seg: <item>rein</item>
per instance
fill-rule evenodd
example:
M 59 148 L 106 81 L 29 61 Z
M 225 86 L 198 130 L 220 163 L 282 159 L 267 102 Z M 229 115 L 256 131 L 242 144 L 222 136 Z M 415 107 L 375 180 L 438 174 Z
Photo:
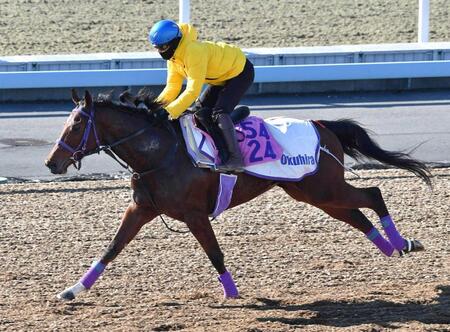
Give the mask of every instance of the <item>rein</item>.
M 101 145 L 98 136 L 94 117 L 95 109 L 92 105 L 89 114 L 81 109 L 81 105 L 78 105 L 72 112 L 77 112 L 88 119 L 81 141 L 75 149 L 59 138 L 56 143 L 64 149 L 72 153 L 71 159 L 74 163 L 74 167 L 80 171 L 82 158 L 96 153 L 98 154 L 103 151 L 116 161 L 120 165 L 129 172 L 135 181 L 139 181 L 145 176 L 160 170 L 167 166 L 174 158 L 179 145 L 174 128 L 166 122 L 164 123 L 166 127 L 175 139 L 175 143 L 169 153 L 169 158 L 165 158 L 159 166 L 142 172 L 137 172 L 134 170 L 127 164 L 121 161 L 117 155 L 113 152 L 112 148 L 120 145 L 136 137 L 141 135 L 151 127 L 150 125 L 140 129 L 133 133 L 110 144 L 105 145 Z M 96 146 L 93 150 L 87 151 L 87 145 L 91 131 L 93 131 L 96 144 Z M 157 205 L 152 196 L 145 186 L 142 186 L 155 210 L 158 211 Z M 183 231 L 175 230 L 168 226 L 161 214 L 158 214 L 167 229 L 174 232 L 181 233 L 187 233 L 191 231 Z

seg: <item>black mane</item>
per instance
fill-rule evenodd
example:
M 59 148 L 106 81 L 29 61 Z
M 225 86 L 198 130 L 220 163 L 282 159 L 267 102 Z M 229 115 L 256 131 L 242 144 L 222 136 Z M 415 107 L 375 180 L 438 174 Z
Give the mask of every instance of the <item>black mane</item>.
M 147 114 L 150 112 L 160 109 L 163 105 L 162 103 L 158 101 L 155 95 L 149 90 L 144 88 L 145 89 L 140 90 L 137 95 L 133 95 L 127 90 L 121 93 L 118 100 L 113 100 L 114 90 L 106 93 L 99 93 L 95 101 L 98 106 L 113 107 L 121 111 L 124 111 L 136 114 Z

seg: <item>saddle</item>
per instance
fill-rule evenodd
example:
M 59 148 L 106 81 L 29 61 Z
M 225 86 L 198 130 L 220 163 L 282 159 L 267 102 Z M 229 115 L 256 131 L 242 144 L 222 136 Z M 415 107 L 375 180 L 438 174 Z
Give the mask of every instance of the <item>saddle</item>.
M 213 112 L 211 108 L 201 108 L 196 110 L 190 110 L 191 113 L 195 115 L 194 117 L 196 125 L 198 128 L 208 133 L 212 138 L 218 150 L 220 160 L 228 160 L 229 154 L 225 141 L 220 130 L 217 125 L 217 123 L 213 120 L 212 115 Z M 234 109 L 230 116 L 232 120 L 235 125 L 242 121 L 250 115 L 250 110 L 248 106 L 240 105 Z

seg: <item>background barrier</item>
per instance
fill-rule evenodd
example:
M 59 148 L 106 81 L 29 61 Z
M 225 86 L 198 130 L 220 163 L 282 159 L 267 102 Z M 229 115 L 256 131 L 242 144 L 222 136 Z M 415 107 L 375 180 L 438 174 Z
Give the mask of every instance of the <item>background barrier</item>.
M 339 46 L 290 48 L 264 48 L 244 49 L 248 57 L 254 64 L 256 72 L 255 82 L 249 93 L 288 93 L 393 89 L 398 90 L 450 87 L 450 43 L 420 43 L 410 44 L 355 45 Z M 0 101 L 19 100 L 55 100 L 68 99 L 67 88 L 102 88 L 106 87 L 133 88 L 151 86 L 158 90 L 165 84 L 166 74 L 166 62 L 153 52 L 141 53 L 111 53 L 66 55 L 0 57 Z
M 276 66 L 255 66 L 255 83 L 292 82 L 319 81 L 388 79 L 401 78 L 450 77 L 450 61 L 423 62 L 394 62 L 359 64 L 294 65 Z M 93 87 L 136 86 L 159 85 L 164 84 L 166 77 L 166 69 L 96 70 L 50 71 L 26 72 L 10 72 L 0 73 L 0 89 L 49 88 Z

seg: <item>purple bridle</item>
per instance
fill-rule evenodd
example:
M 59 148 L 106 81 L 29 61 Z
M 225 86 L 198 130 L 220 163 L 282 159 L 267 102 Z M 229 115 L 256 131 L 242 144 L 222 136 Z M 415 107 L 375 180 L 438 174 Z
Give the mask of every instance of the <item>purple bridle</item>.
M 86 156 L 104 151 L 124 168 L 130 172 L 134 179 L 138 179 L 145 175 L 155 172 L 167 166 L 168 162 L 172 160 L 179 145 L 176 134 L 172 126 L 167 124 L 166 125 L 169 131 L 174 137 L 175 143 L 169 155 L 172 158 L 166 158 L 159 167 L 146 170 L 141 172 L 137 172 L 132 169 L 125 163 L 121 162 L 112 150 L 113 147 L 120 145 L 142 134 L 152 126 L 148 125 L 127 136 L 120 139 L 111 144 L 101 145 L 98 136 L 96 128 L 94 116 L 95 110 L 94 106 L 91 107 L 89 112 L 82 111 L 82 106 L 80 103 L 71 113 L 78 113 L 88 119 L 81 141 L 76 148 L 71 147 L 60 138 L 56 141 L 57 145 L 68 151 L 73 155 L 69 158 L 74 161 L 74 167 L 79 170 L 81 167 L 81 159 Z M 91 131 L 93 131 L 96 144 L 94 149 L 87 151 L 87 146 Z
M 94 119 L 94 107 L 91 107 L 90 112 L 88 113 L 82 110 L 81 103 L 71 113 L 78 113 L 83 116 L 87 118 L 87 124 L 85 127 L 83 135 L 81 141 L 75 149 L 66 143 L 60 138 L 55 142 L 60 146 L 71 153 L 72 153 L 71 159 L 75 162 L 75 166 L 78 170 L 80 167 L 80 161 L 84 156 L 93 153 L 86 151 L 89 138 L 91 131 L 93 131 L 96 143 L 95 153 L 100 147 L 100 143 L 97 132 Z

